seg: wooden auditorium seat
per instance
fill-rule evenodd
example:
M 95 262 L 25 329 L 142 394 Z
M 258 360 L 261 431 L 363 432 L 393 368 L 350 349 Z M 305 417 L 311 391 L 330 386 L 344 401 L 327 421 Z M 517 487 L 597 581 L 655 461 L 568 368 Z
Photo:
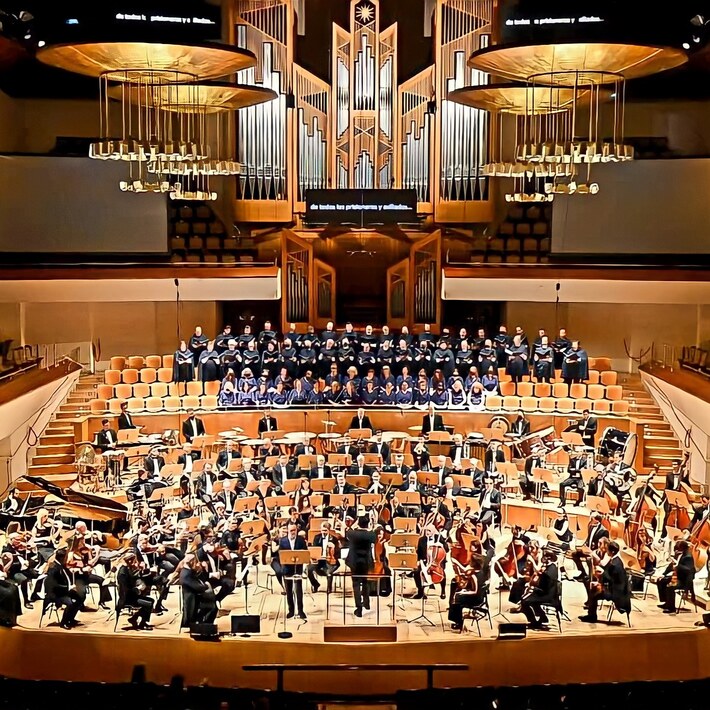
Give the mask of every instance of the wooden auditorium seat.
M 152 397 L 156 397 L 160 398 L 168 396 L 168 384 L 163 382 L 155 382 L 150 385 L 150 394 Z
M 151 412 L 159 412 L 163 410 L 163 398 L 156 396 L 149 396 L 145 401 L 145 405 L 146 411 Z
M 144 399 L 150 396 L 150 385 L 145 383 L 139 382 L 132 386 L 132 396 L 136 398 L 142 398 Z
M 520 402 L 520 407 L 523 411 L 528 412 L 533 412 L 537 410 L 538 406 L 538 398 L 531 396 L 522 396 Z
M 200 408 L 204 410 L 213 410 L 217 409 L 218 405 L 218 399 L 216 395 L 211 395 L 207 394 L 200 397 Z
M 605 394 L 605 388 L 601 385 L 590 385 L 587 389 L 587 396 L 590 400 L 594 400 L 603 399 Z
M 601 371 L 607 371 L 612 370 L 611 359 L 607 357 L 598 357 L 594 359 L 594 369 Z M 590 364 L 590 368 L 592 367 Z
M 182 397 L 182 401 L 181 399 L 183 409 L 198 409 L 200 406 L 200 400 L 198 396 L 187 395 L 187 396 Z
M 558 382 L 552 385 L 552 395 L 554 399 L 567 398 L 569 395 L 569 386 L 565 383 Z
M 124 400 L 122 399 L 112 399 L 108 401 L 108 410 L 110 414 L 115 415 L 119 415 L 121 412 L 121 405 Z
M 127 367 L 131 369 L 135 369 L 139 370 L 145 366 L 145 358 L 142 356 L 131 356 L 127 358 Z
M 104 380 L 105 384 L 110 385 L 115 385 L 121 383 L 121 372 L 122 371 L 118 370 L 111 369 L 104 372 Z
M 125 368 L 126 364 L 126 358 L 119 356 L 115 356 L 110 359 L 110 370 L 121 370 Z
M 548 383 L 544 382 L 536 382 L 534 388 L 534 396 L 541 398 L 550 398 L 552 393 L 552 385 Z
M 94 399 L 90 401 L 90 414 L 104 414 L 107 410 L 108 407 L 107 400 L 102 398 L 103 399 Z
M 146 357 L 145 362 L 145 368 L 152 368 L 156 370 L 162 367 L 162 356 L 156 355 L 151 355 Z
M 590 369 L 588 374 L 588 378 L 584 381 L 588 384 L 599 384 L 600 380 L 600 373 L 598 370 Z
M 493 411 L 497 411 L 501 408 L 503 401 L 502 397 L 495 395 L 490 395 L 486 397 L 485 404 L 486 409 Z
M 616 401 L 621 400 L 623 396 L 623 387 L 620 385 L 613 384 L 615 385 L 608 385 L 605 389 L 605 393 L 606 399 Z
M 168 368 L 172 370 L 174 362 L 174 355 L 170 354 L 162 356 L 162 368 Z
M 579 399 L 587 397 L 587 386 L 581 383 L 572 383 L 569 389 L 569 394 L 570 398 L 575 399 Z
M 132 368 L 125 368 L 121 373 L 121 378 L 123 383 L 128 384 L 134 384 L 138 382 L 139 377 L 139 373 L 138 369 Z
M 133 397 L 127 400 L 127 405 L 128 411 L 135 412 L 139 412 L 145 410 L 145 399 L 137 397 Z
M 505 382 L 500 382 L 500 388 L 499 386 L 500 392 L 502 397 L 511 396 L 515 395 L 516 388 L 515 384 L 511 381 L 507 381 Z
M 173 378 L 173 371 L 171 367 L 164 367 L 158 369 L 157 373 L 158 381 L 164 383 L 168 383 L 172 382 Z
M 541 397 L 538 403 L 538 407 L 541 412 L 553 412 L 555 409 L 556 400 L 551 397 Z
M 204 383 L 204 391 L 206 396 L 216 396 L 219 394 L 221 383 L 218 381 L 209 381 Z
M 97 387 L 97 398 L 107 400 L 114 397 L 114 386 L 106 384 L 99 384 Z
M 586 410 L 592 410 L 593 404 L 592 400 L 585 398 L 574 398 L 574 408 L 576 412 L 582 412 Z
M 612 402 L 612 412 L 617 415 L 624 416 L 628 414 L 630 406 L 628 401 L 624 400 L 617 400 Z
M 524 398 L 529 397 L 533 397 L 534 389 L 533 383 L 529 382 L 519 382 L 516 388 L 516 393 L 519 397 Z
M 168 396 L 163 399 L 163 407 L 165 411 L 171 412 L 175 412 L 179 410 L 181 405 L 180 398 L 175 396 Z
M 168 384 L 168 396 L 177 397 L 181 396 L 185 394 L 185 385 L 182 383 L 176 383 L 172 382 Z
M 615 371 L 607 370 L 600 373 L 600 384 L 607 386 L 612 385 L 616 385 L 618 380 L 617 372 Z
M 149 384 L 154 383 L 157 379 L 157 369 L 150 367 L 144 367 L 139 372 L 139 378 L 141 382 Z
M 503 396 L 503 408 L 509 410 L 516 410 L 520 409 L 521 401 L 519 397 L 515 396 Z
M 199 397 L 203 395 L 203 383 L 200 381 L 187 382 L 187 395 L 194 397 Z
M 132 385 L 128 384 L 119 384 L 114 387 L 114 394 L 115 398 L 122 400 L 126 400 L 133 396 L 133 389 Z
M 594 400 L 592 403 L 592 410 L 594 413 L 601 414 L 609 413 L 611 410 L 611 402 L 603 399 L 604 400 Z
M 556 399 L 556 410 L 560 412 L 566 413 L 570 413 L 574 411 L 574 400 L 566 397 Z

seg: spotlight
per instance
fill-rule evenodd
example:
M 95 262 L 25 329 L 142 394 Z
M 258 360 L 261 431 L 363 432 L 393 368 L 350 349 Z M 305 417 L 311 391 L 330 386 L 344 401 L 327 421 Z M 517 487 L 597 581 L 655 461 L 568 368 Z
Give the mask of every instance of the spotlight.
M 19 15 L 19 20 L 22 22 L 28 22 L 33 21 L 34 17 L 30 12 L 26 11 L 21 11 Z
M 690 48 L 690 44 L 686 42 L 685 41 L 682 45 L 682 48 L 686 50 L 689 50 Z M 612 95 L 612 99 L 614 97 L 613 93 Z
M 38 43 L 38 47 L 41 48 L 45 46 L 46 44 L 47 43 L 43 40 L 40 40 Z
M 690 21 L 694 26 L 701 27 L 705 25 L 705 19 L 702 15 L 696 14 Z
M 694 36 L 693 38 L 693 42 L 696 43 L 700 43 L 700 37 Z

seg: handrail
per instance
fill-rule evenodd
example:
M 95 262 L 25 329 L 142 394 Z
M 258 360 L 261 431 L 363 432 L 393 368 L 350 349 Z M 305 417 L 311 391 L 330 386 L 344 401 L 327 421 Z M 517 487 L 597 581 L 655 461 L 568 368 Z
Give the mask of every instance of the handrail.
M 277 692 L 284 692 L 284 675 L 286 671 L 305 671 L 310 672 L 333 671 L 419 671 L 424 670 L 427 674 L 427 690 L 433 690 L 433 675 L 435 671 L 467 671 L 470 667 L 466 664 L 430 664 L 262 664 L 246 665 L 242 667 L 244 671 L 277 671 Z

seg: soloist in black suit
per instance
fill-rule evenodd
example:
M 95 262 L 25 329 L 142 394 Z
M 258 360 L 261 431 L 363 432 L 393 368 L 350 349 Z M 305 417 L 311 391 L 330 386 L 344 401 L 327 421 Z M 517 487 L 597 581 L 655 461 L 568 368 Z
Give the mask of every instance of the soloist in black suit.
M 355 614 L 361 617 L 363 608 L 370 609 L 368 580 L 365 576 L 371 571 L 374 563 L 372 555 L 372 546 L 376 541 L 378 533 L 358 528 L 347 531 L 347 537 L 349 548 L 346 563 L 353 576 L 352 581 L 356 607 Z

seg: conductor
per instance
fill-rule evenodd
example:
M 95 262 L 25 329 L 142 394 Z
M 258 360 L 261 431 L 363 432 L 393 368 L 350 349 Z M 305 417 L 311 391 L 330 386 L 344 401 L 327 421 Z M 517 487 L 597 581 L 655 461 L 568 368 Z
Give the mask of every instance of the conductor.
M 368 582 L 366 576 L 371 570 L 374 564 L 372 553 L 372 545 L 377 541 L 377 533 L 368 529 L 370 521 L 368 515 L 359 517 L 355 526 L 347 532 L 347 539 L 349 543 L 349 548 L 346 563 L 353 576 L 352 582 L 356 607 L 354 616 L 363 617 L 363 608 L 369 610 L 370 604 Z

